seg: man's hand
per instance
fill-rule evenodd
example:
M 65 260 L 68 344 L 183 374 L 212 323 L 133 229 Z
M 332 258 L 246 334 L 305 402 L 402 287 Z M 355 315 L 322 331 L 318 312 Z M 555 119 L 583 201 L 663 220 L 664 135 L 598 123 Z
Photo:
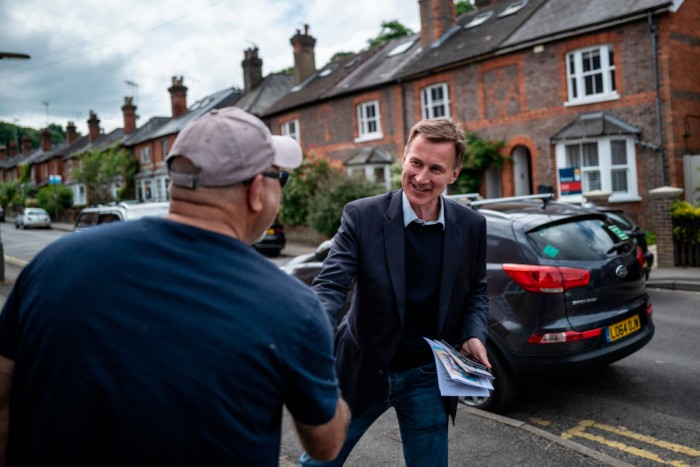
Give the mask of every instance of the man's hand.
M 465 341 L 462 345 L 460 349 L 460 353 L 476 361 L 481 363 L 485 366 L 491 371 L 491 365 L 488 359 L 486 349 L 484 345 L 478 338 L 472 337 Z
M 323 425 L 313 426 L 302 424 L 295 420 L 296 429 L 302 446 L 309 456 L 315 460 L 330 461 L 337 457 L 344 443 L 348 426 L 351 416 L 350 411 L 345 401 L 341 398 L 338 399 L 335 416 L 330 421 Z

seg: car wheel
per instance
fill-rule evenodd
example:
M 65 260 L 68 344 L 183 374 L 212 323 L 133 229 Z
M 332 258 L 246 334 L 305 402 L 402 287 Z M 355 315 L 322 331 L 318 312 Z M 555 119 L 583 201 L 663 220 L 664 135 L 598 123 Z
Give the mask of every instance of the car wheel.
M 23 230 L 25 230 L 29 227 L 25 224 L 22 225 Z
M 514 380 L 505 364 L 504 359 L 495 351 L 491 347 L 487 345 L 487 352 L 489 360 L 492 366 L 491 372 L 494 377 L 493 384 L 494 388 L 488 397 L 461 397 L 460 400 L 465 404 L 472 407 L 492 412 L 501 413 L 511 405 L 515 397 L 517 389 Z
M 19 224 L 15 223 L 15 228 L 18 229 L 19 229 Z

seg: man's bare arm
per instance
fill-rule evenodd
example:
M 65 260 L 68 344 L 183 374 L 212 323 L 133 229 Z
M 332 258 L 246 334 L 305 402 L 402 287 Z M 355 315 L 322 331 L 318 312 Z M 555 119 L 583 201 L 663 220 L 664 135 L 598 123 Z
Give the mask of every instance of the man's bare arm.
M 12 376 L 14 365 L 13 361 L 0 355 L 0 467 L 4 467 L 6 463 L 7 446 L 9 437 L 9 395 Z
M 342 448 L 350 419 L 350 411 L 345 401 L 339 397 L 334 417 L 328 422 L 322 425 L 315 426 L 311 425 L 306 425 L 295 421 L 296 429 L 302 446 L 309 456 L 316 460 L 327 461 L 335 459 Z

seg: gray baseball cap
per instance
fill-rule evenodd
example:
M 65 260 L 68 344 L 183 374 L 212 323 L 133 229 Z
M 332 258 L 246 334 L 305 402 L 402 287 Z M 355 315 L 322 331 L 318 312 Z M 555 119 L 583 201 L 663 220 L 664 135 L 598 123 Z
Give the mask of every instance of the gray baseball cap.
M 302 150 L 298 143 L 290 137 L 272 135 L 264 123 L 256 117 L 236 107 L 212 110 L 189 123 L 178 135 L 166 159 L 169 168 L 173 158 L 177 156 L 186 157 L 199 171 L 198 175 L 169 171 L 172 185 L 189 188 L 229 186 L 250 179 L 273 165 L 283 168 L 292 169 L 298 167 L 302 160 Z

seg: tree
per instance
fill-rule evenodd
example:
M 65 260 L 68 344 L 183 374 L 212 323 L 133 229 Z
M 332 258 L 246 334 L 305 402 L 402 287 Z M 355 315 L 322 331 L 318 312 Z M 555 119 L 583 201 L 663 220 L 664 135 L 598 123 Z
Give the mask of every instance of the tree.
M 467 12 L 473 11 L 474 10 L 474 6 L 472 4 L 470 0 L 456 0 L 455 3 L 456 11 L 456 15 L 459 16 Z
M 93 204 L 97 204 L 115 201 L 112 191 L 114 186 L 122 186 L 122 191 L 116 196 L 120 198 L 125 195 L 124 187 L 129 188 L 133 183 L 133 177 L 138 169 L 138 164 L 129 152 L 115 146 L 103 151 L 93 150 L 79 157 L 79 166 L 70 173 L 71 178 L 78 183 L 85 185 L 88 200 Z
M 329 177 L 335 172 L 344 173 L 342 165 L 339 161 L 332 161 L 324 156 L 312 153 L 306 156 L 300 166 L 294 170 L 283 192 L 280 209 L 280 220 L 287 225 L 308 225 L 309 205 L 311 200 L 316 193 L 323 180 Z
M 375 37 L 368 40 L 370 48 L 380 45 L 391 40 L 413 34 L 413 31 L 396 20 L 391 21 L 385 21 L 381 23 L 381 29 L 379 34 Z
M 464 156 L 462 164 L 462 170 L 452 187 L 455 193 L 474 193 L 479 191 L 483 177 L 485 171 L 492 165 L 499 167 L 503 167 L 504 157 L 499 153 L 505 145 L 505 141 L 492 141 L 479 138 L 474 132 L 467 132 L 466 136 L 467 142 L 467 149 Z
M 343 51 L 338 51 L 340 52 L 336 52 L 330 59 L 330 63 L 340 59 L 350 56 L 354 55 L 354 53 L 353 52 Z
M 64 185 L 45 186 L 38 191 L 37 198 L 38 206 L 46 210 L 50 215 L 54 216 L 54 222 L 58 221 L 61 215 L 64 211 L 72 206 L 73 202 L 73 194 L 72 190 Z
M 16 181 L 8 181 L 0 183 L 0 205 L 3 206 L 7 213 L 11 212 L 14 213 L 18 212 L 19 208 L 23 206 L 25 198 L 22 194 L 20 183 Z
M 319 189 L 310 201 L 308 218 L 309 224 L 314 230 L 331 238 L 337 231 L 340 226 L 343 208 L 347 203 L 360 198 L 376 195 L 384 191 L 378 185 L 349 178 L 344 174 L 336 172 L 322 182 Z

